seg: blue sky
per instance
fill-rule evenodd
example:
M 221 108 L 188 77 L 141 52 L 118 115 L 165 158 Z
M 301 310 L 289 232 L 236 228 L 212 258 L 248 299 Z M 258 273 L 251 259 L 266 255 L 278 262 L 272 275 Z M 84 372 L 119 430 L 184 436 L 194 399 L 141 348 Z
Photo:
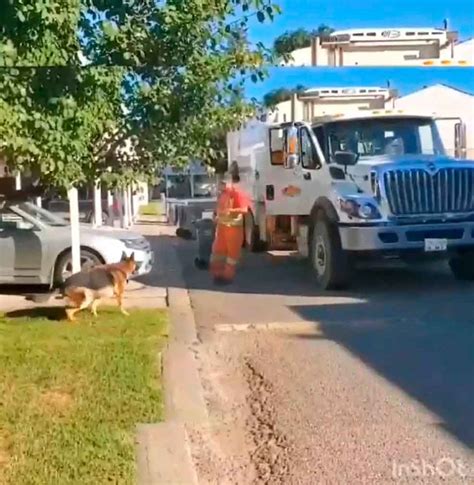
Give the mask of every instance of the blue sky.
M 443 83 L 474 94 L 474 68 L 450 68 L 446 67 L 434 68 L 425 67 L 387 68 L 360 67 L 354 68 L 320 68 L 270 68 L 270 77 L 263 82 L 256 84 L 249 82 L 246 87 L 246 96 L 260 99 L 266 93 L 271 90 L 282 87 L 293 88 L 299 84 L 309 87 L 325 87 L 332 86 L 337 87 L 366 86 L 387 87 L 387 81 L 403 95 L 433 84 Z
M 256 21 L 251 23 L 250 36 L 251 41 L 262 41 L 270 45 L 276 37 L 287 30 L 294 30 L 301 27 L 311 30 L 316 28 L 323 23 L 337 29 L 372 27 L 441 27 L 443 21 L 446 17 L 450 23 L 450 28 L 459 32 L 462 39 L 474 37 L 474 0 L 365 0 L 361 1 L 353 0 L 274 0 L 283 10 L 283 14 L 276 17 L 273 23 L 260 24 Z

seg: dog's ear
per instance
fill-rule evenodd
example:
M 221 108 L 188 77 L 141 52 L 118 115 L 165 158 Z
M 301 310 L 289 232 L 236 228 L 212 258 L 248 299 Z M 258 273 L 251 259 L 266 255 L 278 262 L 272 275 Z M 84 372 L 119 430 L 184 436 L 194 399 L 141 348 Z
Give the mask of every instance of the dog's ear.
M 128 259 L 129 261 L 134 262 L 135 262 L 135 255 L 133 251 Z
M 125 252 L 122 252 L 121 258 L 120 260 L 121 262 L 126 261 L 127 261 L 128 257 L 127 259 L 127 256 Z

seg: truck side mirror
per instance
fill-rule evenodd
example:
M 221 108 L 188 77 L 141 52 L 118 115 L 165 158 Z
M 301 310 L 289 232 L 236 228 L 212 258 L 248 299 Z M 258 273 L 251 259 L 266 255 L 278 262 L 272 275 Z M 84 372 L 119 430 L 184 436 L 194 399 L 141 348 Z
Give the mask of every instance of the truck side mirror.
M 293 169 L 298 165 L 299 161 L 299 156 L 296 154 L 290 154 L 285 157 L 284 169 Z
M 346 167 L 348 166 L 352 166 L 356 164 L 359 158 L 359 155 L 355 153 L 348 151 L 336 151 L 334 154 L 334 160 L 336 164 L 341 165 Z

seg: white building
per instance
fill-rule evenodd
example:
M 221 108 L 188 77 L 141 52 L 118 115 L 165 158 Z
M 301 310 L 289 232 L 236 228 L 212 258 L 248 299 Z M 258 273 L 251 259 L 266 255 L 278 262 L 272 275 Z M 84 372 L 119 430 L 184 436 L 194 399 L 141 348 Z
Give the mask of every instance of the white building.
M 444 145 L 450 155 L 463 158 L 474 159 L 474 95 L 443 84 L 436 84 L 399 98 L 394 102 L 397 109 L 408 109 L 424 114 L 434 115 L 438 119 L 437 124 Z
M 429 28 L 399 28 L 375 29 L 366 28 L 341 30 L 324 37 L 313 37 L 310 47 L 299 49 L 291 53 L 291 60 L 283 65 L 294 66 L 435 66 L 468 66 L 474 64 L 474 43 L 473 38 L 459 43 L 457 32 L 445 29 Z
M 293 95 L 292 99 L 279 103 L 269 115 L 275 122 L 298 121 L 311 121 L 317 117 L 327 115 L 336 114 L 346 110 L 369 109 L 383 109 L 393 106 L 394 100 L 397 96 L 397 91 L 392 89 L 368 86 L 369 87 L 324 87 L 309 89 L 298 94 Z

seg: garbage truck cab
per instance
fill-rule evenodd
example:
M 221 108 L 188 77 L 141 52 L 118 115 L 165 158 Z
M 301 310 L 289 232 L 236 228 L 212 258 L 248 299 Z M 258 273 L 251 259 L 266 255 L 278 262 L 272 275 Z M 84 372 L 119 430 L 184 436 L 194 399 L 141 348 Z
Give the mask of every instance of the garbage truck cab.
M 238 131 L 228 134 L 228 159 L 237 161 L 241 171 L 241 183 L 252 202 L 245 223 L 245 243 L 250 250 L 269 249 L 298 249 L 308 260 L 320 285 L 326 289 L 339 289 L 349 285 L 359 262 L 367 259 L 416 261 L 428 258 L 447 258 L 454 274 L 458 279 L 474 280 L 474 162 L 446 157 L 434 118 L 395 110 L 361 111 L 317 118 L 312 124 L 302 122 L 277 124 L 256 119 L 249 122 Z

